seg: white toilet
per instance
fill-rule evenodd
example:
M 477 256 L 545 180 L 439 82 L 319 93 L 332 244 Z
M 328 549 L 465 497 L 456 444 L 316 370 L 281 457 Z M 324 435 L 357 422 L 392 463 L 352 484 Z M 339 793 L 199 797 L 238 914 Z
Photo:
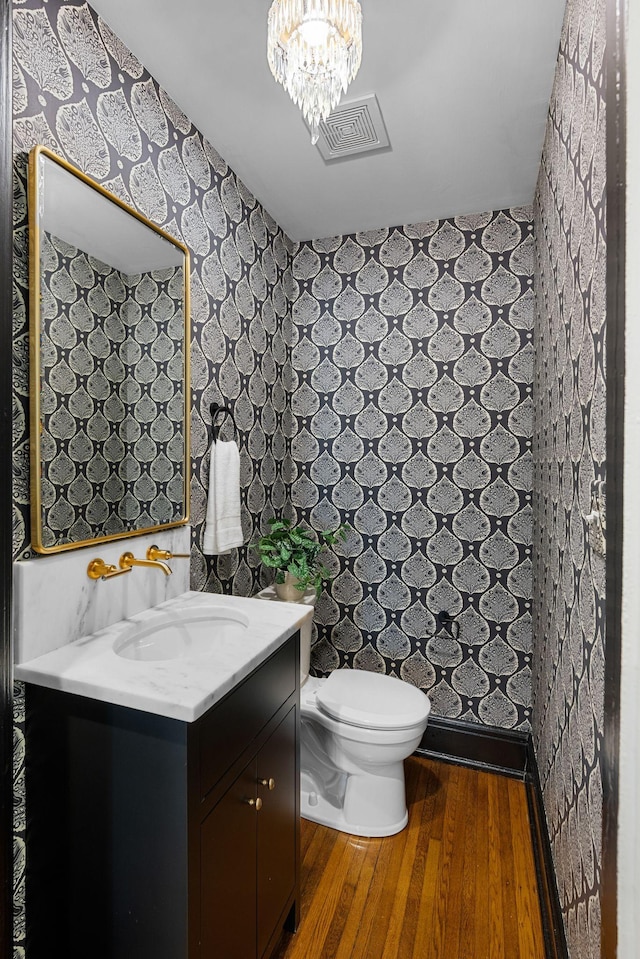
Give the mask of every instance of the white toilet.
M 419 745 L 428 721 L 430 701 L 422 691 L 396 678 L 360 670 L 340 669 L 333 672 L 325 679 L 309 678 L 301 690 L 301 816 L 336 829 L 360 836 L 377 837 L 392 835 L 403 829 L 408 820 L 403 762 Z
M 322 679 L 309 676 L 311 618 L 301 631 L 301 815 L 309 820 L 355 835 L 370 837 L 389 836 L 401 831 L 408 822 L 403 761 L 417 748 L 427 725 L 431 702 L 420 689 L 393 677 L 361 670 L 339 669 Z M 277 599 L 272 586 L 258 593 L 259 598 L 272 601 Z M 315 606 L 315 592 L 309 589 L 302 600 L 308 605 Z

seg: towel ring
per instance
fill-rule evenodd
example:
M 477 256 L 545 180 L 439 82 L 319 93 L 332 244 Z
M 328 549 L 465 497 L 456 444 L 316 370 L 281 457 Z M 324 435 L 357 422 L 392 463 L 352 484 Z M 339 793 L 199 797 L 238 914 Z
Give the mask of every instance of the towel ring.
M 224 416 L 229 416 L 233 425 L 234 431 L 237 432 L 235 421 L 232 410 L 228 406 L 223 406 L 213 401 L 210 405 L 213 441 L 216 442 L 218 439 L 221 423 L 216 423 L 216 419 L 221 416 L 224 421 Z

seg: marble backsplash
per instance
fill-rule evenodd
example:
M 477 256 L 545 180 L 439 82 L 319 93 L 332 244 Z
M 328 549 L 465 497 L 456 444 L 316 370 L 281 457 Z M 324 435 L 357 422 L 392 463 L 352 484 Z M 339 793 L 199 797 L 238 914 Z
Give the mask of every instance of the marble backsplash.
M 20 561 L 14 564 L 14 658 L 16 663 L 24 663 L 186 592 L 190 587 L 190 560 L 182 557 L 168 562 L 173 574 L 168 577 L 159 569 L 136 567 L 129 573 L 106 581 L 90 579 L 87 574 L 88 562 L 98 557 L 110 564 L 118 565 L 119 557 L 128 549 L 138 558 L 145 558 L 148 547 L 154 545 L 172 552 L 189 554 L 191 530 L 188 525 L 129 538 L 125 538 L 36 559 Z

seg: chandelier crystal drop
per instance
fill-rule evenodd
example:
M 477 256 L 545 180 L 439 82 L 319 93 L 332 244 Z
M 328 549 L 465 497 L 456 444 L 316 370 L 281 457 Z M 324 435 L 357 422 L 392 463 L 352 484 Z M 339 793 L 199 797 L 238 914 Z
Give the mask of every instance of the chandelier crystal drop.
M 283 85 L 295 103 L 299 106 L 311 128 L 311 142 L 316 144 L 319 134 L 319 125 L 337 105 L 341 96 L 359 69 L 362 53 L 362 15 L 359 0 L 274 0 L 268 13 L 268 30 L 267 53 L 269 66 L 275 79 Z

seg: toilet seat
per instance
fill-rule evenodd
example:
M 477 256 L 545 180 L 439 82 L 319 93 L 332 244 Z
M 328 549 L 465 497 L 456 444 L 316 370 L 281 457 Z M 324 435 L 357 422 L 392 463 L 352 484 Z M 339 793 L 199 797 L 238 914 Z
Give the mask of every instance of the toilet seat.
M 426 720 L 430 710 L 430 700 L 421 690 L 403 681 L 387 675 L 352 669 L 340 669 L 332 672 L 317 691 L 316 699 L 319 709 L 334 720 L 353 726 L 371 729 L 386 730 L 410 728 Z

